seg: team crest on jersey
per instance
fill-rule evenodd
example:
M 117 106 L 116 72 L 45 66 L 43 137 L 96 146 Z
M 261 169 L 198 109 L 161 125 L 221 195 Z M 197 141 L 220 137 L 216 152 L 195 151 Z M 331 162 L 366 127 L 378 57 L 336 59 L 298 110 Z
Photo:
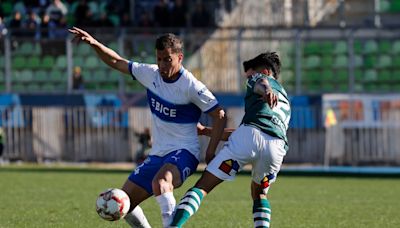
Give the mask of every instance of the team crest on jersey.
M 228 160 L 223 161 L 219 167 L 220 170 L 229 175 L 233 174 L 234 173 L 238 172 L 239 166 L 238 162 L 234 160 L 230 159 Z

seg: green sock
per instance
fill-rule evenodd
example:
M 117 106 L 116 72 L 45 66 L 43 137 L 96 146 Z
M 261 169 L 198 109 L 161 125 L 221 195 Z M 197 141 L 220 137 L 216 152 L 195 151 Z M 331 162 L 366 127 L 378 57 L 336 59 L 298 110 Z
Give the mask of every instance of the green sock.
M 257 228 L 269 228 L 270 225 L 271 211 L 270 205 L 268 199 L 257 199 L 259 200 L 254 200 L 253 207 L 253 211 L 254 227 Z
M 176 210 L 173 220 L 170 226 L 173 227 L 182 227 L 182 226 L 193 214 L 197 212 L 198 209 L 203 198 L 203 195 L 200 189 L 194 187 L 187 191 L 186 193 L 179 203 Z

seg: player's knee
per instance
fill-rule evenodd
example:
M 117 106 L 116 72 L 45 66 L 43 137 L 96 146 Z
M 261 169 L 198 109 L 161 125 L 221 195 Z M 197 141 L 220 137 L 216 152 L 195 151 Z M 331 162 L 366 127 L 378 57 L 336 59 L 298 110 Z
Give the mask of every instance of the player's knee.
M 165 192 L 169 192 L 173 191 L 173 185 L 165 179 L 163 178 L 157 178 L 152 180 L 152 186 L 153 192 L 157 195 L 161 194 Z

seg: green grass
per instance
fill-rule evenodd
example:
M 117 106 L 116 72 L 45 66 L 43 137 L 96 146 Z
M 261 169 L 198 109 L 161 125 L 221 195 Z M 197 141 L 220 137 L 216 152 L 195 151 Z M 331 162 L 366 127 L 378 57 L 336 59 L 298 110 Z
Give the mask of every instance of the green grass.
M 400 179 L 378 178 L 308 177 L 281 176 L 272 186 L 269 194 L 272 207 L 272 227 L 303 227 L 307 228 L 312 227 L 400 227 Z M 126 171 L 112 172 L 101 170 L 60 169 L 0 168 L 0 227 L 129 227 L 124 221 L 114 222 L 105 221 L 99 218 L 95 211 L 95 200 L 98 193 L 109 187 L 120 187 L 130 173 Z M 207 228 L 225 228 L 252 227 L 252 204 L 249 188 L 251 178 L 247 175 L 239 175 L 235 181 L 224 183 L 215 189 L 203 202 L 197 214 L 189 220 L 186 227 Z M 142 204 L 143 209 L 153 227 L 161 227 L 161 220 L 156 200 L 152 198 Z M 180 198 L 188 188 L 192 186 L 199 177 L 197 173 L 189 179 L 182 188 L 178 189 L 175 193 L 176 198 Z

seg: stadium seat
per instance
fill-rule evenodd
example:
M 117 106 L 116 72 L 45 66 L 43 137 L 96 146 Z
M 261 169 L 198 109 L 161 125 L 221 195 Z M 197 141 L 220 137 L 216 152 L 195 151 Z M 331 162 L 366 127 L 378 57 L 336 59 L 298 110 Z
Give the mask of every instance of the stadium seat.
M 118 85 L 117 87 L 115 83 L 103 83 L 101 84 L 97 87 L 101 90 L 111 91 L 118 90 Z
M 330 41 L 323 41 L 320 45 L 321 48 L 318 51 L 318 53 L 322 55 L 323 54 L 327 54 L 327 53 L 331 54 L 333 52 L 334 48 L 334 43 Z
M 33 69 L 37 69 L 41 66 L 39 57 L 37 56 L 30 56 L 27 60 L 26 67 Z
M 338 68 L 344 68 L 348 66 L 348 59 L 347 55 L 337 55 L 334 61 L 333 67 Z
M 380 40 L 378 44 L 378 48 L 380 53 L 390 53 L 391 51 L 392 46 L 392 42 L 387 40 Z
M 336 76 L 335 76 L 337 80 L 338 81 L 343 82 L 347 82 L 348 78 L 348 74 L 347 69 L 341 69 L 336 71 Z
M 0 82 L 1 85 L 5 80 L 5 76 L 4 71 L 0 71 L 0 80 L 1 84 Z
M 27 41 L 22 43 L 21 43 L 19 47 L 16 51 L 18 54 L 26 55 L 29 55 L 33 53 L 34 49 L 34 48 L 33 44 L 29 41 Z
M 304 64 L 303 68 L 307 69 L 311 69 L 319 67 L 321 63 L 321 58 L 319 56 L 315 55 L 312 55 L 307 57 L 306 56 L 305 60 L 303 64 Z
M 16 57 L 12 59 L 12 68 L 15 69 L 20 69 L 26 67 L 26 58 L 22 56 L 16 56 Z
M 348 51 L 347 46 L 347 42 L 345 41 L 337 41 L 334 45 L 333 53 L 338 54 L 347 54 Z
M 13 81 L 12 85 L 12 89 L 11 87 L 12 91 L 22 92 L 25 92 L 26 90 L 25 85 L 21 83 L 16 82 L 14 83 Z
M 5 1 L 3 2 L 2 0 L 1 5 L 1 7 L 3 12 L 5 15 L 9 15 L 12 14 L 13 10 L 13 5 L 11 1 Z
M 307 79 L 307 80 L 312 82 L 313 83 L 317 83 L 315 82 L 319 83 L 321 80 L 321 72 L 318 70 L 311 70 L 307 71 L 304 75 L 303 73 L 303 77 Z
M 40 81 L 44 81 L 43 82 L 48 80 L 47 73 L 45 70 L 39 70 L 35 72 L 34 75 L 34 80 Z
M 107 81 L 107 76 L 105 71 L 103 70 L 95 70 L 97 71 L 93 71 L 92 78 L 91 76 L 92 81 L 96 81 L 99 82 L 103 81 Z
M 390 12 L 395 13 L 399 13 L 400 11 L 400 2 L 396 0 L 392 0 L 390 3 Z
M 119 51 L 118 44 L 117 42 L 111 42 L 107 44 L 107 48 L 108 47 L 113 50 L 118 52 Z
M 378 58 L 377 63 L 377 67 L 381 69 L 384 68 L 390 68 L 392 65 L 392 59 L 390 55 L 380 55 Z
M 41 87 L 42 90 L 45 91 L 49 91 L 47 92 L 51 91 L 55 91 L 56 89 L 53 83 L 51 83 L 47 82 L 49 83 L 44 83 Z
M 330 55 L 324 55 L 321 59 L 321 67 L 332 67 L 333 63 L 333 57 Z
M 33 54 L 39 56 L 42 54 L 42 47 L 40 43 L 38 42 L 36 42 L 33 47 L 33 52 L 30 54 Z
M 155 61 L 155 57 L 152 55 L 147 55 L 143 60 L 143 62 L 151 64 L 155 64 L 156 62 Z
M 293 56 L 293 55 L 295 51 L 295 46 L 293 42 L 294 41 L 283 41 L 281 42 L 280 42 L 278 50 L 283 53 L 283 55 Z
M 113 70 L 107 70 L 106 73 L 108 76 L 108 80 L 114 82 L 118 82 L 120 78 L 121 76 L 122 78 L 122 74 L 117 71 Z
M 75 66 L 79 66 L 84 67 L 84 58 L 80 56 L 74 56 L 73 59 L 73 65 Z
M 97 56 L 90 56 L 86 58 L 84 65 L 86 67 L 89 69 L 97 69 L 99 64 L 99 60 L 98 60 Z
M 319 43 L 315 41 L 311 41 L 304 43 L 304 47 L 303 52 L 306 56 L 309 55 L 314 54 L 318 54 L 320 51 L 321 47 Z
M 365 71 L 364 76 L 364 81 L 376 81 L 377 79 L 377 74 L 376 70 L 372 69 L 369 69 Z
M 113 24 L 115 26 L 119 26 L 120 24 L 120 20 L 119 16 L 115 14 L 112 14 L 108 16 L 110 20 Z
M 391 77 L 391 72 L 388 70 L 383 70 L 378 72 L 378 77 L 379 81 L 386 82 L 386 83 L 390 83 Z
M 23 81 L 32 81 L 33 77 L 33 72 L 30 70 L 22 70 L 20 73 L 20 80 Z
M 362 70 L 360 69 L 355 69 L 354 73 L 355 81 L 358 82 L 362 82 L 364 79 L 364 74 Z
M 364 67 L 367 68 L 375 68 L 377 65 L 377 59 L 376 55 L 372 54 L 373 55 L 368 55 L 364 57 Z
M 395 57 L 394 58 L 392 62 L 393 67 L 397 69 L 400 69 L 400 55 L 398 55 Z
M 321 83 L 321 88 L 322 92 L 332 92 L 334 90 L 334 86 L 333 85 L 335 84 L 329 83 L 323 83 L 322 85 Z
M 400 40 L 397 40 L 393 42 L 392 47 L 391 49 L 393 54 L 399 54 L 400 52 Z
M 65 56 L 61 55 L 59 56 L 58 56 L 56 60 L 55 67 L 59 69 L 65 69 L 67 66 L 67 60 Z
M 39 84 L 35 83 L 36 82 L 32 82 L 28 84 L 27 84 L 25 88 L 26 88 L 27 91 L 32 92 L 37 92 L 41 91 Z
M 54 70 L 50 71 L 48 76 L 49 80 L 56 81 L 65 81 L 66 83 L 67 79 L 65 75 L 64 75 L 63 71 L 57 70 Z
M 364 50 L 364 47 L 361 41 L 359 40 L 354 40 L 353 45 L 353 50 L 355 54 L 363 54 Z
M 375 84 L 369 83 L 368 84 L 364 84 L 364 88 L 366 92 L 376 92 L 377 90 L 377 86 Z
M 77 48 L 76 47 L 77 53 L 73 55 L 76 56 L 81 56 L 83 57 L 89 55 L 91 50 L 90 51 L 91 47 L 90 46 L 83 43 L 82 43 L 80 44 L 79 44 Z
M 360 55 L 355 55 L 354 58 L 354 65 L 355 67 L 359 67 L 363 66 L 363 57 Z
M 290 70 L 283 70 L 280 75 L 282 79 L 283 82 L 285 83 L 294 81 L 294 72 Z
M 365 42 L 363 52 L 365 54 L 373 54 L 377 52 L 378 50 L 378 45 L 376 41 L 374 40 L 369 40 Z
M 47 55 L 43 57 L 41 66 L 46 69 L 50 69 L 54 67 L 55 63 L 55 61 L 53 57 L 54 56 L 51 56 Z
M 324 83 L 332 83 L 334 80 L 334 72 L 330 69 L 326 69 L 321 72 L 321 79 L 323 82 Z
M 345 93 L 349 92 L 349 86 L 347 82 L 343 82 L 343 83 L 338 84 L 337 89 L 338 92 Z
M 389 12 L 390 10 L 391 5 L 389 1 L 390 0 L 380 0 L 380 12 Z

